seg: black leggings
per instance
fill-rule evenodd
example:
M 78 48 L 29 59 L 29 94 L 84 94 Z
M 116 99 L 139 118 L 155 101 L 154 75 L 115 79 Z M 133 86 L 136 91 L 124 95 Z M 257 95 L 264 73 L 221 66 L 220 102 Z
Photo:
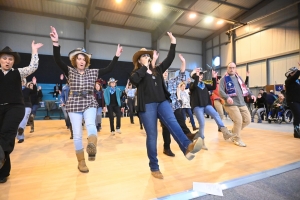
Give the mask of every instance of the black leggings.
M 120 129 L 121 125 L 121 114 L 120 107 L 117 105 L 108 105 L 107 107 L 109 119 L 110 121 L 110 125 L 111 131 L 115 131 L 114 124 L 114 117 L 113 113 L 117 114 L 116 115 L 117 120 L 116 125 L 116 129 Z
M 288 105 L 292 112 L 294 117 L 293 121 L 293 125 L 296 126 L 300 126 L 300 103 L 296 102 L 292 102 L 288 104 Z

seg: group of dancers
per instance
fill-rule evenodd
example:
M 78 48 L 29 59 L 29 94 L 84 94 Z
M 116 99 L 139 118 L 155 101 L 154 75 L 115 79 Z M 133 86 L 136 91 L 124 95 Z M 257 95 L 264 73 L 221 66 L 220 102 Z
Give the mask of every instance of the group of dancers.
M 174 138 L 187 160 L 192 160 L 201 149 L 207 149 L 204 142 L 205 113 L 213 117 L 222 133 L 225 140 L 231 140 L 236 146 L 247 147 L 241 138 L 241 130 L 251 122 L 251 116 L 244 100 L 245 95 L 255 99 L 241 78 L 236 72 L 236 64 L 232 62 L 228 64 L 226 74 L 218 81 L 218 74 L 212 70 L 212 86 L 203 82 L 203 72 L 200 67 L 193 70 L 191 76 L 194 80 L 190 85 L 190 105 L 199 123 L 199 130 L 195 135 L 186 127 L 183 111 L 179 108 L 189 99 L 176 88 L 182 83 L 181 77 L 185 71 L 185 60 L 183 56 L 179 55 L 182 64 L 180 70 L 179 77 L 168 80 L 168 69 L 175 58 L 176 40 L 172 33 L 167 32 L 170 39 L 170 48 L 167 56 L 160 64 L 154 65 L 159 55 L 157 51 L 149 50 L 142 48 L 133 55 L 134 68 L 129 78 L 127 90 L 130 98 L 136 95 L 136 110 L 142 122 L 147 136 L 146 141 L 147 154 L 149 159 L 149 165 L 152 176 L 159 179 L 163 179 L 163 175 L 160 170 L 157 157 L 157 119 L 159 119 L 163 128 L 164 154 L 172 155 L 170 148 L 170 134 Z M 112 71 L 123 51 L 123 47 L 119 45 L 111 62 L 107 67 L 99 69 L 90 69 L 91 54 L 87 53 L 85 49 L 81 48 L 74 49 L 68 54 L 72 66 L 68 66 L 61 60 L 59 39 L 56 29 L 51 26 L 50 38 L 53 44 L 53 53 L 56 64 L 63 72 L 68 81 L 68 90 L 61 92 L 69 95 L 64 103 L 64 108 L 68 115 L 72 128 L 75 153 L 78 162 L 77 167 L 80 172 L 87 173 L 89 169 L 85 161 L 85 154 L 82 139 L 82 120 L 84 120 L 88 136 L 86 151 L 89 161 L 95 161 L 97 152 L 97 129 L 101 127 L 101 122 L 96 123 L 97 114 L 102 112 L 99 105 L 106 105 L 110 119 L 114 117 L 113 112 L 118 116 L 120 111 L 120 92 L 115 86 L 117 81 L 112 78 L 108 81 L 108 86 L 103 93 L 104 100 L 99 101 L 94 91 L 95 84 L 100 76 Z M 0 51 L 1 70 L 0 75 L 0 93 L 5 95 L 0 95 L 0 183 L 6 182 L 11 169 L 10 155 L 14 148 L 16 134 L 23 131 L 18 129 L 26 111 L 22 93 L 22 80 L 38 69 L 38 50 L 43 44 L 32 41 L 32 57 L 29 67 L 14 69 L 13 65 L 19 62 L 20 58 L 19 54 L 7 47 Z M 287 100 L 295 116 L 294 124 L 295 130 L 294 136 L 300 138 L 299 127 L 300 99 L 299 68 L 291 68 L 286 74 L 287 78 L 286 85 Z M 226 128 L 220 116 L 211 105 L 210 97 L 208 91 L 219 88 L 219 95 L 224 101 L 224 108 L 233 122 L 233 127 L 231 131 Z M 115 130 L 113 121 L 110 120 L 111 133 L 120 132 L 120 123 L 117 117 L 117 125 Z M 136 85 L 136 90 L 132 91 L 132 85 Z M 129 116 L 132 124 L 133 117 Z M 96 88 L 102 87 L 96 84 Z M 33 80 L 33 85 L 37 81 Z M 193 130 L 198 129 L 193 126 Z

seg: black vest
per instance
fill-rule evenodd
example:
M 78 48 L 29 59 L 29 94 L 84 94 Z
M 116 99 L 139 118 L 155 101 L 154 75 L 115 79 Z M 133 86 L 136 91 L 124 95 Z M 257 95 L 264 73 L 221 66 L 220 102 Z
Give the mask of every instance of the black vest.
M 11 69 L 5 76 L 1 69 L 0 72 L 0 104 L 7 103 L 11 103 L 24 104 L 22 92 L 21 83 L 21 76 L 18 69 Z

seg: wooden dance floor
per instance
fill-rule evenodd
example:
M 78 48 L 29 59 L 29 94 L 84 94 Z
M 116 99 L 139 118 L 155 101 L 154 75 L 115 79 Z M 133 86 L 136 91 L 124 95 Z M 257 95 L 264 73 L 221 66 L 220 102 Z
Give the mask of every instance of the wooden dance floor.
M 45 200 L 50 199 L 68 200 L 73 199 L 94 199 L 109 200 L 120 199 L 124 200 L 139 199 L 153 199 L 192 189 L 192 182 L 206 182 L 215 183 L 233 179 L 286 165 L 300 160 L 299 140 L 293 138 L 291 131 L 291 125 L 281 124 L 282 125 L 272 124 L 272 126 L 288 127 L 286 132 L 263 129 L 270 124 L 261 124 L 259 128 L 246 128 L 242 134 L 243 141 L 247 144 L 247 148 L 237 147 L 232 143 L 224 140 L 221 134 L 217 132 L 217 126 L 214 121 L 208 118 L 205 128 L 207 151 L 201 150 L 193 160 L 189 161 L 184 157 L 176 143 L 172 138 L 171 148 L 177 157 L 169 157 L 163 154 L 163 139 L 160 133 L 158 139 L 158 157 L 161 170 L 164 176 L 164 180 L 159 180 L 152 177 L 149 170 L 145 144 L 146 136 L 144 130 L 140 130 L 137 118 L 134 125 L 130 124 L 129 118 L 122 118 L 122 134 L 110 135 L 108 118 L 104 118 L 102 129 L 98 136 L 98 150 L 96 161 L 92 162 L 86 160 L 90 172 L 85 174 L 78 171 L 73 142 L 63 120 L 35 121 L 35 133 L 29 133 L 29 126 L 25 131 L 25 142 L 20 144 L 16 143 L 14 151 L 11 155 L 12 167 L 11 175 L 5 184 L 0 184 L 0 200 L 41 199 Z M 227 125 L 231 127 L 231 120 L 225 120 Z M 161 129 L 159 125 L 157 130 L 161 133 Z M 86 130 L 84 129 L 84 138 L 86 138 Z M 85 148 L 87 140 L 83 139 Z

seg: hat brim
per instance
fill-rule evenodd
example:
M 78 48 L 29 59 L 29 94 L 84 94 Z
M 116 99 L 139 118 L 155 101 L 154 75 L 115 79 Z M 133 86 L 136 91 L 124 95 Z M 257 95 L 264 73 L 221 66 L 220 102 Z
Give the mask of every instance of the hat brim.
M 78 54 L 82 54 L 85 55 L 89 57 L 90 60 L 91 58 L 91 54 L 86 53 L 78 50 L 74 50 L 70 52 L 69 55 L 69 59 L 72 60 L 72 58 Z
M 4 54 L 11 55 L 14 57 L 14 64 L 16 64 L 20 63 L 21 58 L 20 57 L 19 53 L 15 52 L 7 52 L 1 51 L 0 54 L 0 56 Z
M 152 60 L 153 56 L 153 50 L 141 50 L 137 51 L 133 56 L 133 59 L 132 60 L 134 64 L 136 64 L 140 56 L 144 54 L 149 54 Z
M 113 83 L 111 82 L 115 82 L 115 83 L 119 80 L 114 80 L 116 81 L 109 81 L 108 84 Z

